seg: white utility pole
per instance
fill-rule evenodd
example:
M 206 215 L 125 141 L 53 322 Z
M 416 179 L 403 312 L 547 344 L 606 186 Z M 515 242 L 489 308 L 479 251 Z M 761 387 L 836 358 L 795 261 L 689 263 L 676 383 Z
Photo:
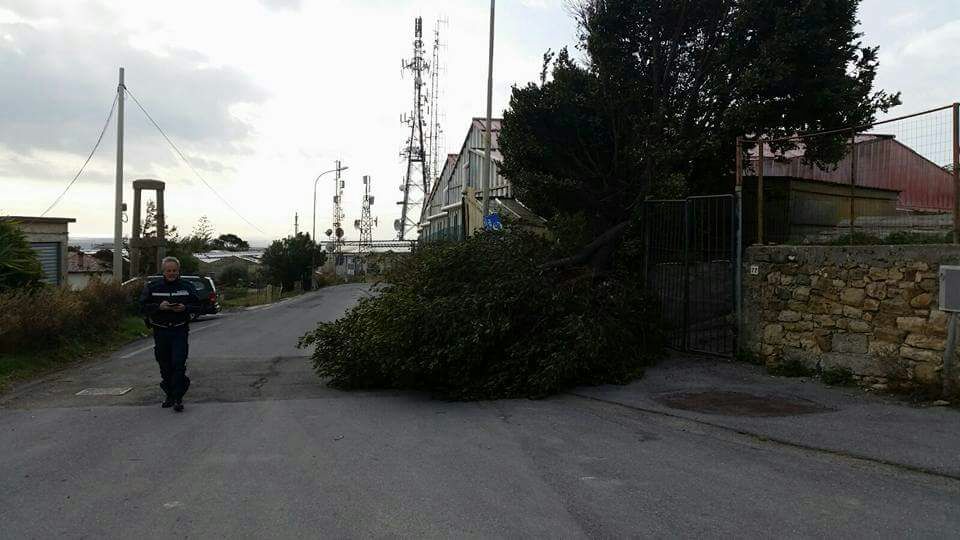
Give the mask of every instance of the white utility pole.
M 489 214 L 490 200 L 490 191 L 492 168 L 491 156 L 492 138 L 492 98 L 493 76 L 494 32 L 495 10 L 495 0 L 491 0 L 490 6 L 489 43 L 489 53 L 487 99 L 486 130 L 485 137 L 485 150 L 482 174 L 483 208 L 483 216 L 484 218 Z
M 124 67 L 119 67 L 118 104 L 117 149 L 115 208 L 115 217 L 113 263 L 113 276 L 116 283 L 121 283 L 123 276 L 122 237 L 123 189 L 123 156 L 124 110 L 125 87 L 124 80 Z

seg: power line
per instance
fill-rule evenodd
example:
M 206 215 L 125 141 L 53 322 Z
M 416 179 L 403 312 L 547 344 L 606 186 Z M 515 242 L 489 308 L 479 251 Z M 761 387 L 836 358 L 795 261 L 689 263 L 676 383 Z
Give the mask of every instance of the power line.
M 210 185 L 191 164 L 180 150 L 166 134 L 158 124 L 150 115 L 136 97 L 126 88 L 124 88 L 125 92 L 131 97 L 140 109 L 168 143 L 172 147 L 175 152 L 201 182 L 229 208 L 247 224 L 258 231 L 262 234 L 268 234 L 248 220 Z
M 115 97 L 106 121 L 102 129 L 94 146 L 83 165 L 73 179 L 69 183 L 60 195 L 56 199 L 40 216 L 43 217 L 58 204 L 63 197 L 77 180 L 83 172 L 98 148 L 110 123 L 116 108 L 118 98 L 116 95 Z

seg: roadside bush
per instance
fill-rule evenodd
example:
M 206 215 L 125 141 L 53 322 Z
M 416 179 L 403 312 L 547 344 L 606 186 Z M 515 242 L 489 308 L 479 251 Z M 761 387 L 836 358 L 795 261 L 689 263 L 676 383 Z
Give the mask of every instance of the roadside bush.
M 346 283 L 346 281 L 335 274 L 321 273 L 316 273 L 314 276 L 314 284 L 317 289 Z
M 821 379 L 824 384 L 835 386 L 848 386 L 852 385 L 854 381 L 853 376 L 853 372 L 849 369 L 845 367 L 834 367 L 823 370 L 821 374 Z
M 768 373 L 775 376 L 788 377 L 811 377 L 816 375 L 816 370 L 810 367 L 798 360 L 789 360 L 766 366 Z
M 129 295 L 119 286 L 93 281 L 86 289 L 79 291 L 50 286 L 33 289 L 18 289 L 0 293 L 0 352 L 14 352 L 50 350 L 74 340 L 95 340 L 115 331 L 129 308 Z
M 544 240 L 520 231 L 479 234 L 459 243 L 435 243 L 420 249 L 388 274 L 376 297 L 363 299 L 340 320 L 322 324 L 300 339 L 300 347 L 315 346 L 313 361 L 318 376 L 330 378 L 330 384 L 344 389 L 385 388 L 425 390 L 443 398 L 464 400 L 518 397 L 542 397 L 581 384 L 625 383 L 639 376 L 661 349 L 663 340 L 651 301 L 629 279 L 598 281 L 581 272 L 541 271 L 539 267 L 547 259 L 552 247 Z
M 38 286 L 43 274 L 40 264 L 24 235 L 15 222 L 3 220 L 0 223 L 0 291 L 30 286 Z
M 250 281 L 250 274 L 246 266 L 235 264 L 226 267 L 222 269 L 217 277 L 217 282 L 228 287 L 238 287 L 247 285 Z

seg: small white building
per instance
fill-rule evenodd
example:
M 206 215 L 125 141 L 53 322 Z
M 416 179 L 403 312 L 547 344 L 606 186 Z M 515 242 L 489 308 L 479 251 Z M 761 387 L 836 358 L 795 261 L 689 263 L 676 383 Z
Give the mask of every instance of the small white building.
M 70 288 L 77 290 L 82 289 L 87 287 L 91 280 L 97 279 L 103 282 L 109 282 L 113 280 L 113 276 L 112 269 L 91 254 L 81 251 L 69 251 L 67 259 L 68 278 L 67 282 Z

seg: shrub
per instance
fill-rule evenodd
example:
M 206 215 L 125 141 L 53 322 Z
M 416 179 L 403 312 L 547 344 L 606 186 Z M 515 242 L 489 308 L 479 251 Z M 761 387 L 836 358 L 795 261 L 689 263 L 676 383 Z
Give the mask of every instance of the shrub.
M 250 274 L 246 266 L 238 264 L 230 265 L 221 270 L 217 277 L 217 281 L 225 286 L 232 287 L 238 287 L 247 285 L 250 281 Z
M 315 273 L 314 278 L 315 288 L 322 288 L 342 284 L 346 282 L 344 279 L 334 274 L 324 273 Z
M 24 235 L 15 222 L 4 220 L 0 222 L 0 291 L 22 287 L 37 285 L 44 275 L 35 253 L 31 248 Z
M 816 374 L 816 371 L 799 360 L 790 360 L 786 361 L 782 361 L 776 364 L 768 365 L 767 370 L 769 374 L 777 376 L 788 377 L 810 377 Z
M 845 367 L 834 367 L 823 370 L 821 374 L 821 379 L 823 383 L 833 386 L 847 386 L 852 385 L 854 381 L 853 376 L 853 372 L 849 369 Z
M 663 340 L 651 301 L 629 279 L 597 281 L 581 273 L 542 271 L 538 268 L 551 251 L 549 243 L 526 232 L 481 233 L 459 243 L 436 242 L 420 249 L 388 274 L 376 297 L 363 299 L 339 321 L 320 324 L 317 329 L 301 338 L 300 346 L 316 345 L 313 360 L 318 375 L 330 378 L 330 384 L 344 389 L 387 388 L 424 390 L 449 399 L 488 399 L 518 397 L 542 397 L 579 384 L 625 383 L 638 376 L 661 349 Z
M 0 293 L 0 352 L 14 352 L 51 350 L 73 340 L 106 337 L 118 329 L 121 320 L 130 307 L 130 295 L 118 285 L 107 284 L 94 280 L 86 289 L 79 291 L 50 286 L 33 289 L 19 289 Z

